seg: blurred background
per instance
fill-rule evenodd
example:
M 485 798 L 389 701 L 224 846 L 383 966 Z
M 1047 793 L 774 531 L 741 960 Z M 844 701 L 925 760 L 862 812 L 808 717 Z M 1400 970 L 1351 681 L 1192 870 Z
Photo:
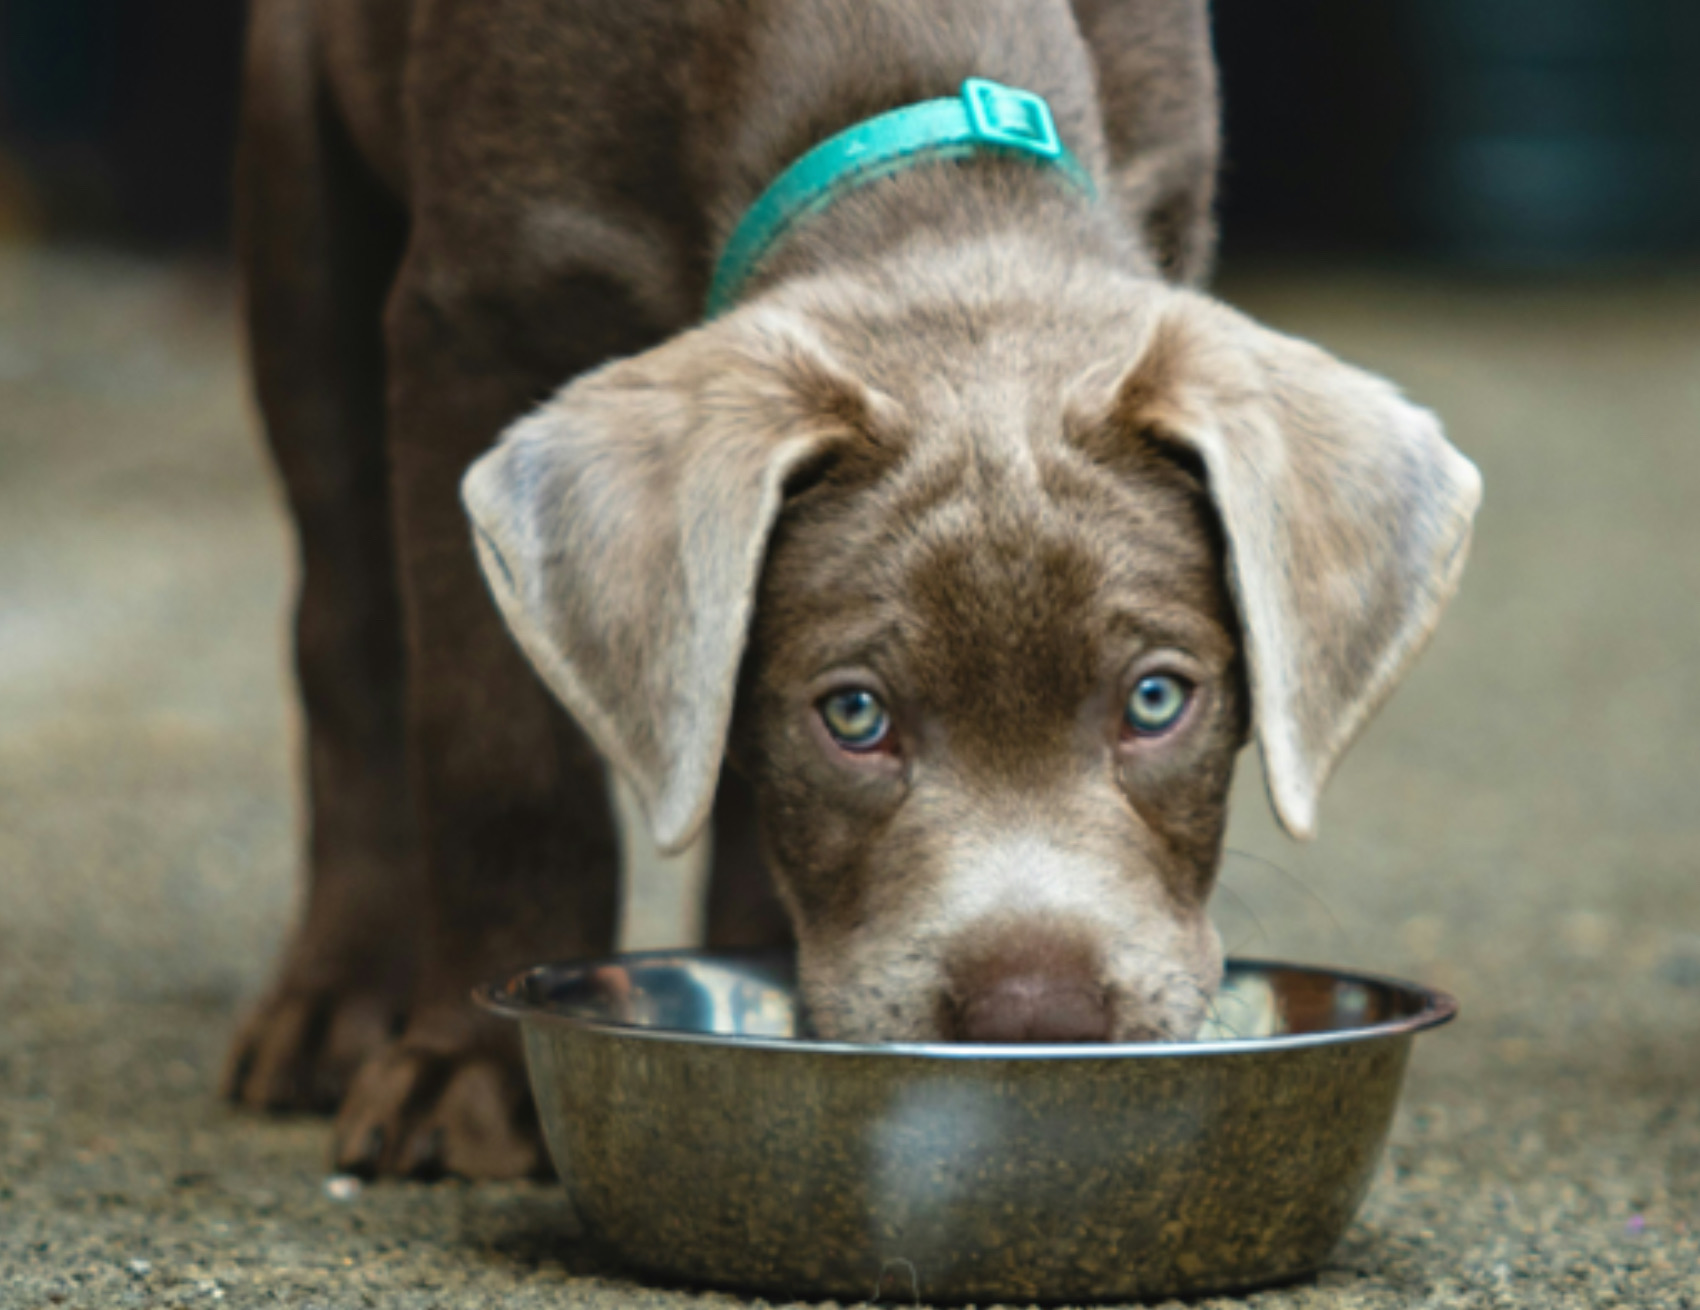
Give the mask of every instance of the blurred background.
M 1471 267 L 1555 271 L 1600 263 L 1668 259 L 1700 245 L 1700 6 L 1677 0 L 1294 0 L 1217 0 L 1214 25 L 1226 92 L 1228 161 L 1223 190 L 1224 268 L 1243 256 L 1304 255 L 1421 258 Z M 217 246 L 223 239 L 243 6 L 227 0 L 0 0 L 0 208 L 8 231 L 148 247 Z
M 1229 950 L 1399 972 L 1458 992 L 1464 1019 L 1419 1047 L 1408 1095 L 1365 1215 L 1319 1285 L 1261 1296 L 1259 1306 L 1689 1306 L 1700 1277 L 1700 404 L 1700 3 L 1668 0 L 1216 0 L 1226 119 L 1219 294 L 1257 317 L 1391 377 L 1439 415 L 1485 475 L 1486 500 L 1464 586 L 1428 653 L 1349 756 L 1325 800 L 1318 842 L 1295 847 L 1273 828 L 1248 751 L 1215 910 Z M 228 190 L 243 6 L 235 0 L 0 0 L 0 1305 L 423 1304 L 459 1286 L 463 1304 L 559 1305 L 564 1282 L 590 1301 L 627 1295 L 558 1242 L 558 1195 L 531 1187 L 325 1189 L 323 1123 L 248 1119 L 220 1107 L 212 1091 L 236 1017 L 264 986 L 295 909 L 299 738 L 287 650 L 294 550 L 247 396 L 228 255 Z M 628 943 L 675 942 L 689 911 L 650 881 L 627 904 Z

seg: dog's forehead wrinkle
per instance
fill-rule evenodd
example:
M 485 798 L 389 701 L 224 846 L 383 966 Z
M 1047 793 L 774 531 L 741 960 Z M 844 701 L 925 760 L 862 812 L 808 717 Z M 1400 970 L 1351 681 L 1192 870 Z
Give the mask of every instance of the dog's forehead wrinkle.
M 807 659 L 817 669 L 838 660 L 865 664 L 956 722 L 955 740 L 967 742 L 975 733 L 959 720 L 990 717 L 1016 732 L 1020 721 L 1051 721 L 1041 735 L 1055 738 L 1059 710 L 1068 716 L 1108 672 L 1105 652 L 1119 644 L 1166 641 L 1211 658 L 1229 641 L 1214 611 L 1222 583 L 1204 532 L 1191 530 L 1173 487 L 1129 487 L 1062 441 L 1015 467 L 963 435 L 942 439 L 919 435 L 874 483 L 856 489 L 779 533 L 775 567 L 785 605 L 777 617 L 813 650 Z

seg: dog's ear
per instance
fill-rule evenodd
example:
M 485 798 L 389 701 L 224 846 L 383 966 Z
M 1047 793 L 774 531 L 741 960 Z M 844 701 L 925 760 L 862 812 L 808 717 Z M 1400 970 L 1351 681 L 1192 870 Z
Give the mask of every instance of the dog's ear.
M 541 677 L 639 794 L 658 845 L 666 852 L 684 847 L 700 829 L 712 805 L 765 547 L 788 479 L 866 429 L 877 398 L 838 368 L 804 322 L 764 307 L 750 307 L 647 353 L 585 374 L 507 432 L 468 472 L 461 488 L 483 570 L 506 622 Z
M 1284 827 L 1297 838 L 1313 836 L 1320 793 L 1339 758 L 1424 646 L 1460 579 L 1482 486 L 1476 468 L 1447 442 L 1434 415 L 1406 401 L 1388 382 L 1338 361 L 1315 346 L 1278 334 L 1203 296 L 1178 291 L 1168 294 L 1145 330 L 1133 363 L 1099 375 L 1097 412 L 1112 411 L 1108 429 L 1181 448 L 1202 464 L 1228 547 L 1230 582 L 1246 650 L 1255 724 L 1273 807 Z

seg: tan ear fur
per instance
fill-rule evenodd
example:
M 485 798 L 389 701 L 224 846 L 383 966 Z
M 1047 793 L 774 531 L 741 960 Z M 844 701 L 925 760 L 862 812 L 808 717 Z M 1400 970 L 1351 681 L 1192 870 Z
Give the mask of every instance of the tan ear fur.
M 1338 760 L 1424 647 L 1460 580 L 1482 487 L 1476 467 L 1448 443 L 1434 414 L 1407 401 L 1387 381 L 1342 363 L 1313 345 L 1273 332 L 1205 297 L 1176 291 L 1155 317 L 1137 363 L 1120 381 L 1116 405 L 1123 422 L 1192 450 L 1202 460 L 1227 539 L 1232 586 L 1246 647 L 1255 721 L 1273 808 L 1294 837 L 1314 836 L 1319 795 Z
M 710 812 L 724 751 L 737 677 L 765 548 L 789 475 L 851 434 L 869 399 L 858 383 L 839 372 L 806 325 L 789 315 L 753 306 L 635 358 L 609 364 L 574 381 L 536 412 L 515 424 L 466 474 L 461 490 L 486 578 L 506 622 L 541 677 L 640 796 L 658 846 L 675 852 L 693 839 Z

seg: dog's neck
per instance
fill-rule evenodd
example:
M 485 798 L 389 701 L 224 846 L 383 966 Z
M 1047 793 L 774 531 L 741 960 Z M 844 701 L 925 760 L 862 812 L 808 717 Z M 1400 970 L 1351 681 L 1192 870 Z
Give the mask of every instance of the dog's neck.
M 785 236 L 742 290 L 745 299 L 771 284 L 818 273 L 876 266 L 918 242 L 946 243 L 959 250 L 1016 230 L 1042 236 L 1076 255 L 1143 272 L 1154 265 L 1114 212 L 1092 60 L 1067 4 L 1012 0 L 932 0 L 923 8 L 872 1 L 856 8 L 811 4 L 776 6 L 718 45 L 717 63 L 733 71 L 715 80 L 720 103 L 702 114 L 699 159 L 714 161 L 699 177 L 714 249 L 721 249 L 740 218 L 782 171 L 819 142 L 863 120 L 901 106 L 956 94 L 965 76 L 988 77 L 1045 97 L 1062 137 L 1106 194 L 1091 203 L 1052 172 L 1029 161 L 992 155 L 966 163 L 916 165 L 839 198 Z

